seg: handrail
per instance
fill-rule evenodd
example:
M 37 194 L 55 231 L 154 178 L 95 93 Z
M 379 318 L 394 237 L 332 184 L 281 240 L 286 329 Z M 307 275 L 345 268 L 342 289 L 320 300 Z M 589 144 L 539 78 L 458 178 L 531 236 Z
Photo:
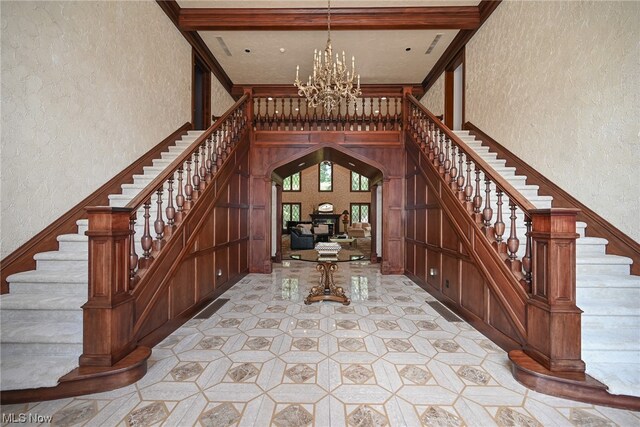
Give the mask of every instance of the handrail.
M 517 172 L 527 176 L 527 181 L 540 187 L 539 192 L 552 196 L 554 205 L 560 207 L 568 207 L 580 209 L 577 219 L 588 223 L 586 231 L 586 236 L 600 237 L 608 240 L 607 253 L 631 258 L 633 262 L 631 269 L 631 275 L 640 275 L 640 244 L 552 181 L 546 177 L 512 152 L 492 138 L 471 122 L 466 122 L 462 128 L 468 130 L 486 145 L 492 151 L 497 153 L 499 157 L 505 159 L 508 165 L 515 166 Z
M 537 208 L 492 167 L 430 112 L 412 95 L 408 94 L 408 129 L 420 147 L 427 155 L 466 208 L 469 213 L 480 226 L 497 251 L 505 260 L 526 291 L 531 293 L 532 277 L 532 242 L 531 238 L 532 216 Z M 508 199 L 508 226 L 503 219 L 503 199 L 506 195 Z M 526 228 L 525 236 L 518 238 L 518 221 L 522 219 Z M 521 239 L 525 242 L 525 253 L 519 253 Z M 502 238 L 509 228 L 508 239 Z M 494 208 L 497 212 L 494 223 Z M 495 203 L 491 198 L 493 192 Z M 466 177 L 464 170 L 466 164 Z
M 248 129 L 249 119 L 245 110 L 249 95 L 245 94 L 211 126 L 174 160 L 136 196 L 124 208 L 131 210 L 130 229 L 132 236 L 130 244 L 130 290 L 153 260 L 152 252 L 158 252 L 171 236 L 176 226 L 191 208 L 200 193 L 204 190 L 242 135 Z M 136 252 L 135 231 L 137 212 L 141 207 L 144 211 L 144 231 L 139 241 L 143 253 L 140 258 Z M 151 203 L 156 194 L 156 219 L 152 224 L 150 220 Z M 164 185 L 167 184 L 168 198 L 164 216 L 162 210 Z M 177 171 L 177 194 L 174 198 L 174 184 Z M 152 237 L 150 231 L 152 227 L 157 237 Z

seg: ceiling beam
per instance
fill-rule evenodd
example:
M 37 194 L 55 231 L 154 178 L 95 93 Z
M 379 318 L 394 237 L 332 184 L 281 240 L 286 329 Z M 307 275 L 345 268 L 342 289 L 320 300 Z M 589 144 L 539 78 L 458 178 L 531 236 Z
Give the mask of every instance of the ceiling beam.
M 249 31 L 268 30 L 297 31 L 324 30 L 327 26 L 327 10 L 323 8 L 283 8 L 275 9 L 253 8 L 181 8 L 179 15 L 179 28 L 183 31 Z M 405 30 L 428 29 L 456 29 L 473 30 L 479 27 L 481 19 L 481 10 L 475 6 L 450 6 L 452 7 L 348 8 L 331 9 L 331 30 Z
M 197 32 L 182 30 L 179 26 L 178 20 L 181 12 L 181 9 L 176 0 L 156 0 L 157 3 L 178 29 L 186 40 L 193 48 L 197 53 L 200 58 L 219 81 L 228 93 L 231 94 L 233 83 L 213 54 Z
M 422 82 L 425 94 L 429 89 L 437 80 L 451 61 L 457 57 L 460 52 L 472 38 L 480 27 L 489 17 L 498 6 L 502 0 L 482 0 L 477 8 L 480 14 L 481 19 L 478 28 L 470 30 L 460 30 L 456 36 Z

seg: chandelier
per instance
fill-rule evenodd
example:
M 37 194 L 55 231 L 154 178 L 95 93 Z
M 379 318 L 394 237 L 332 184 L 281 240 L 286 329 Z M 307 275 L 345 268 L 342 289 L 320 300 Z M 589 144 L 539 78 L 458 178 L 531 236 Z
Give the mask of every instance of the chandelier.
M 331 112 L 344 98 L 348 103 L 354 100 L 361 94 L 360 85 L 360 74 L 357 75 L 357 87 L 354 88 L 355 68 L 355 57 L 352 55 L 351 68 L 350 72 L 347 68 L 344 50 L 342 54 L 342 59 L 336 54 L 334 63 L 331 41 L 331 21 L 330 0 L 328 0 L 328 15 L 327 26 L 328 36 L 323 56 L 323 51 L 314 50 L 313 77 L 310 75 L 307 83 L 302 83 L 299 78 L 299 64 L 296 70 L 296 79 L 294 84 L 298 89 L 298 95 L 306 97 L 309 106 L 316 107 L 321 104 L 327 113 Z

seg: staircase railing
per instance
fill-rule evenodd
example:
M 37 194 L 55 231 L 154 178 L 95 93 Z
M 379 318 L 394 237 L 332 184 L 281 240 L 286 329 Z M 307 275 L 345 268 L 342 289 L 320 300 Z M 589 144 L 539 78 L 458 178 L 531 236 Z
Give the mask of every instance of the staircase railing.
M 538 209 L 524 197 L 506 180 L 411 95 L 407 95 L 406 135 L 418 148 L 421 166 L 430 168 L 440 180 L 439 187 L 444 200 L 451 200 L 445 210 L 466 213 L 467 222 L 459 225 L 462 230 L 474 227 L 468 250 L 478 265 L 495 287 L 494 291 L 505 307 L 520 335 L 512 338 L 521 344 L 526 353 L 549 370 L 564 372 L 584 372 L 584 364 L 581 360 L 580 311 L 575 304 L 575 271 L 576 209 Z M 458 221 L 461 216 L 452 214 L 450 218 Z
M 134 349 L 136 344 L 133 335 L 140 326 L 134 324 L 134 318 L 140 318 L 140 307 L 136 307 L 134 295 L 137 286 L 153 269 L 155 259 L 163 256 L 163 247 L 170 246 L 171 238 L 188 216 L 200 197 L 210 185 L 215 185 L 219 174 L 238 143 L 244 138 L 249 130 L 249 95 L 245 95 L 174 160 L 136 196 L 124 207 L 88 207 L 89 217 L 89 297 L 83 308 L 84 313 L 83 354 L 80 359 L 81 366 L 111 366 Z M 152 204 L 156 205 L 152 220 Z
M 402 122 L 402 97 L 397 95 L 361 97 L 350 103 L 341 102 L 333 112 L 327 113 L 322 106 L 310 107 L 304 99 L 299 96 L 291 96 L 277 97 L 265 96 L 255 97 L 253 102 L 254 116 L 253 124 L 255 130 L 262 131 L 385 131 L 400 130 Z

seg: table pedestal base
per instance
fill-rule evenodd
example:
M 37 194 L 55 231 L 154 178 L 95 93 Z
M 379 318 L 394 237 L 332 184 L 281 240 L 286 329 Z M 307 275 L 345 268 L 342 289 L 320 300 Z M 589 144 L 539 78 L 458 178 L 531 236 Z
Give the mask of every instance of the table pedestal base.
M 330 262 L 319 262 L 316 267 L 316 271 L 320 271 L 321 275 L 318 286 L 312 287 L 309 295 L 304 301 L 306 305 L 319 301 L 333 301 L 342 303 L 344 305 L 350 305 L 350 299 L 346 296 L 343 287 L 335 286 L 333 278 L 333 273 L 338 270 L 337 264 Z

